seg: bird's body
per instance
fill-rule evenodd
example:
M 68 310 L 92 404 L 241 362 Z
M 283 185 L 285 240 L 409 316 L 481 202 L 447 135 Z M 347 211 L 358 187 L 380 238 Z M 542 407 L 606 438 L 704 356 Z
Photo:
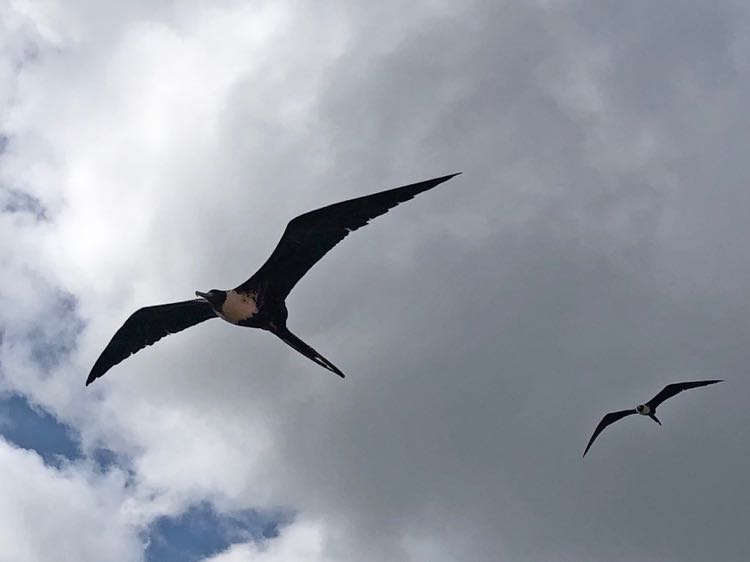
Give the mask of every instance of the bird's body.
M 685 390 L 715 384 L 723 380 L 705 380 L 703 381 L 695 381 L 676 383 L 668 385 L 654 397 L 646 403 L 638 405 L 635 409 L 612 412 L 605 415 L 597 426 L 592 436 L 589 441 L 583 454 L 584 457 L 599 434 L 609 425 L 623 418 L 636 413 L 647 416 L 660 425 L 662 424 L 656 416 L 656 410 L 659 405 L 666 400 Z
M 133 313 L 116 333 L 93 366 L 86 382 L 87 386 L 130 355 L 166 336 L 217 316 L 234 325 L 257 328 L 270 331 L 296 350 L 325 368 L 343 377 L 343 372 L 291 332 L 286 325 L 288 315 L 285 300 L 291 290 L 310 268 L 349 233 L 367 224 L 370 220 L 387 212 L 393 207 L 458 175 L 453 174 L 337 203 L 303 214 L 290 221 L 281 239 L 272 254 L 256 273 L 239 286 L 229 290 L 213 289 L 206 293 L 196 291 L 197 299 L 142 308 Z
M 216 312 L 223 319 L 230 323 L 240 325 L 246 325 L 250 326 L 254 318 L 258 312 L 258 293 L 253 291 L 239 292 L 232 290 L 226 292 L 226 298 Z
M 649 416 L 651 413 L 651 409 L 648 404 L 643 404 L 636 406 L 636 412 L 644 416 Z

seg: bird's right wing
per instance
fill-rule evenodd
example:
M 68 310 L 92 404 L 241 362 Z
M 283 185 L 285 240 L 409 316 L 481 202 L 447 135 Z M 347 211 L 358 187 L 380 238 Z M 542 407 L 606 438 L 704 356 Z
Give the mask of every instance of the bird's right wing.
M 86 386 L 103 375 L 112 367 L 143 348 L 154 343 L 169 334 L 177 332 L 217 316 L 210 304 L 204 298 L 178 302 L 142 308 L 133 313 L 115 334 L 94 365 L 86 381 Z
M 653 410 L 663 402 L 668 399 L 685 390 L 714 384 L 719 382 L 723 382 L 723 380 L 705 380 L 701 381 L 696 381 L 676 383 L 668 385 L 648 402 L 647 405 Z
M 629 409 L 631 410 L 626 410 L 608 413 L 602 419 L 598 425 L 589 441 L 583 454 L 584 457 L 599 434 L 609 425 L 629 415 L 637 413 L 636 409 Z
M 328 252 L 351 232 L 365 226 L 371 220 L 386 213 L 392 208 L 450 179 L 459 174 L 452 174 L 344 201 L 302 214 L 289 222 L 277 246 L 269 258 L 253 276 L 235 289 L 241 292 L 265 280 L 278 296 L 285 298 L 304 274 Z

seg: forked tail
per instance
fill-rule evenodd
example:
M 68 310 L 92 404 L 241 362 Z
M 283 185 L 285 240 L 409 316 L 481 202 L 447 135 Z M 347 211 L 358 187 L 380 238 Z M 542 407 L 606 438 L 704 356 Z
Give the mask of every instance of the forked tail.
M 287 344 L 313 361 L 323 367 L 344 378 L 345 375 L 334 365 L 310 346 L 304 342 L 290 331 L 285 325 L 271 330 L 275 334 Z

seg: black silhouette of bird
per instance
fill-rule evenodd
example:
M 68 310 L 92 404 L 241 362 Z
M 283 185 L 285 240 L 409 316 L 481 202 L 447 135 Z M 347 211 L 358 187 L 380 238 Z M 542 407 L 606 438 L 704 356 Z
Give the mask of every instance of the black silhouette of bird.
M 131 315 L 117 332 L 94 364 L 86 381 L 86 386 L 103 375 L 112 367 L 143 348 L 154 343 L 169 334 L 175 333 L 212 318 L 219 317 L 232 324 L 266 330 L 274 334 L 290 346 L 313 361 L 343 378 L 344 374 L 338 368 L 290 331 L 285 323 L 288 315 L 285 300 L 292 289 L 311 267 L 351 232 L 365 226 L 372 219 L 386 213 L 392 208 L 456 176 L 460 172 L 344 201 L 302 214 L 289 222 L 277 246 L 268 259 L 248 280 L 231 290 L 213 289 L 206 293 L 195 291 L 197 299 L 141 308 Z
M 661 423 L 655 415 L 657 407 L 666 400 L 685 390 L 715 384 L 724 380 L 705 380 L 703 381 L 697 381 L 676 383 L 667 385 L 666 387 L 650 400 L 644 404 L 639 405 L 634 409 L 625 410 L 609 413 L 604 416 L 598 425 L 589 441 L 583 454 L 584 457 L 597 437 L 606 427 L 627 416 L 637 413 L 649 417 L 661 426 Z

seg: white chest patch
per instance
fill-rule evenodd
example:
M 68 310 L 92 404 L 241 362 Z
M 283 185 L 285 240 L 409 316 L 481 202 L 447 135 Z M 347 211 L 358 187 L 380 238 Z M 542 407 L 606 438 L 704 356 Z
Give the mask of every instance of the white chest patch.
M 236 324 L 241 321 L 249 319 L 257 313 L 258 309 L 254 294 L 237 293 L 233 289 L 227 292 L 220 316 L 225 320 L 231 323 Z

